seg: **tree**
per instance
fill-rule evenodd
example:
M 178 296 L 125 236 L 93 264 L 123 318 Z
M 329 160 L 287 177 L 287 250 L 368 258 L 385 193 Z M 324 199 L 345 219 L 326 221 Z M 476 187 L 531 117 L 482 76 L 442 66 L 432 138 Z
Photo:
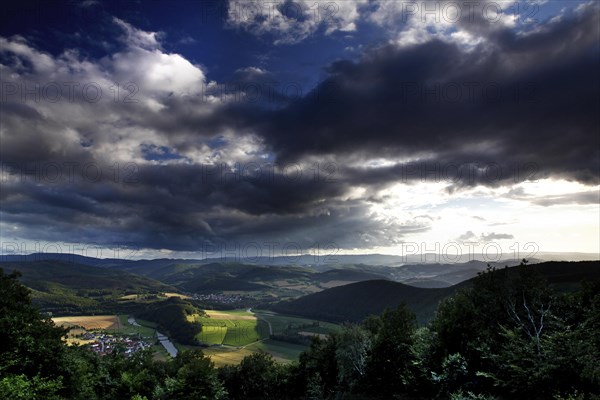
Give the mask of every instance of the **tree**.
M 62 340 L 68 330 L 55 326 L 50 318 L 42 318 L 38 310 L 32 305 L 28 289 L 18 282 L 20 274 L 16 271 L 8 275 L 0 268 L 0 330 L 0 376 L 2 376 L 2 387 L 5 392 L 12 387 L 16 390 L 22 390 L 34 398 L 43 392 L 42 398 L 56 396 L 62 391 L 62 374 L 65 369 L 64 361 L 65 347 Z
M 415 365 L 416 361 L 412 349 L 416 327 L 415 315 L 403 304 L 394 309 L 386 309 L 380 317 L 380 324 L 375 336 L 367 367 L 367 383 L 366 387 L 369 392 L 388 398 L 395 394 L 409 393 L 415 382 Z M 375 327 L 379 324 L 371 324 Z
M 318 395 L 327 398 L 332 397 L 338 389 L 338 365 L 336 355 L 338 340 L 337 335 L 333 334 L 324 339 L 318 337 L 314 337 L 309 350 L 301 354 L 299 360 L 299 373 L 303 382 L 303 386 L 307 388 L 307 395 L 316 396 Z
M 360 383 L 365 376 L 367 371 L 367 362 L 371 348 L 371 336 L 361 325 L 350 324 L 345 326 L 343 330 L 337 336 L 338 340 L 336 352 L 335 354 L 338 368 L 338 382 L 341 386 L 346 387 L 348 391 L 352 391 L 354 387 Z
M 267 399 L 280 400 L 290 398 L 298 398 L 297 394 L 290 390 L 294 386 L 290 381 L 291 375 L 288 367 L 277 364 L 271 355 L 264 352 L 260 351 L 251 355 L 244 357 L 239 366 L 232 366 L 221 369 L 220 375 L 224 382 L 231 399 Z
M 179 353 L 173 362 L 173 367 L 176 371 L 175 380 L 170 383 L 168 390 L 168 399 L 176 399 L 218 400 L 225 398 L 226 393 L 210 358 L 205 356 L 201 350 L 187 350 Z

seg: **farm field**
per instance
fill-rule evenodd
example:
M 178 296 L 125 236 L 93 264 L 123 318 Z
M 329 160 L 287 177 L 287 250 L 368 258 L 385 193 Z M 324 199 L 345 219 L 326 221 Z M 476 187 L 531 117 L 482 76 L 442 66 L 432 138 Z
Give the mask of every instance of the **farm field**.
M 248 356 L 254 353 L 254 351 L 246 348 L 217 347 L 219 348 L 212 348 L 202 349 L 205 355 L 209 356 L 214 363 L 216 367 L 221 367 L 227 365 L 236 365 L 240 363 L 244 357 Z
M 121 320 L 115 315 L 100 315 L 96 316 L 65 316 L 52 318 L 55 324 L 66 327 L 80 327 L 86 330 L 97 330 L 120 329 L 121 325 Z
M 304 332 L 325 335 L 342 329 L 339 325 L 333 323 L 286 315 L 264 310 L 254 310 L 255 315 L 260 319 L 268 322 L 271 326 L 273 334 L 281 334 L 287 331 Z
M 261 322 L 250 312 L 243 310 L 235 310 L 231 311 L 207 311 L 207 316 L 193 315 L 188 318 L 203 324 L 202 331 L 197 335 L 197 339 L 203 343 L 209 345 L 213 345 L 244 346 L 257 341 L 268 337 L 268 331 Z
M 177 293 L 169 292 L 165 292 L 164 294 L 163 292 L 161 297 L 168 297 L 166 298 L 177 297 L 183 299 L 189 299 L 190 297 L 186 295 Z
M 261 350 L 270 354 L 279 362 L 286 363 L 297 360 L 302 352 L 308 350 L 307 346 L 268 339 L 263 341 L 252 344 L 246 347 L 247 350 L 257 351 Z
M 272 355 L 276 361 L 283 363 L 288 363 L 297 360 L 301 352 L 307 350 L 309 347 L 267 339 L 239 348 L 227 346 L 204 348 L 202 350 L 206 355 L 210 357 L 217 367 L 221 367 L 227 365 L 236 365 L 240 363 L 244 357 L 259 351 L 263 351 Z M 192 348 L 188 346 L 185 348 Z
M 340 329 L 339 325 L 320 321 L 278 314 L 270 311 L 251 311 L 244 310 L 218 311 L 206 310 L 207 316 L 193 315 L 188 318 L 203 324 L 202 332 L 196 337 L 203 343 L 212 347 L 202 349 L 205 354 L 211 357 L 216 366 L 237 364 L 245 357 L 255 352 L 262 351 L 269 353 L 279 362 L 285 363 L 297 360 L 300 354 L 309 348 L 304 345 L 269 339 L 269 325 L 270 323 L 273 335 L 294 332 L 300 335 L 319 335 L 323 336 Z

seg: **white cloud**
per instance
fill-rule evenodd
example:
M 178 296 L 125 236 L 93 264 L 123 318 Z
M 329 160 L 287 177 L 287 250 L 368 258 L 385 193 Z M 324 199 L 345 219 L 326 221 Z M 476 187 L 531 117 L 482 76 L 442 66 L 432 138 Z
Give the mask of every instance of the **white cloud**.
M 270 34 L 275 36 L 274 44 L 291 44 L 300 42 L 314 34 L 320 29 L 324 29 L 324 34 L 329 35 L 335 32 L 351 32 L 356 30 L 356 23 L 360 17 L 360 7 L 367 4 L 369 0 L 347 0 L 336 2 L 316 2 L 308 0 L 298 0 L 291 2 L 262 0 L 249 2 L 234 0 L 229 0 L 229 7 L 228 22 L 230 26 L 246 30 L 258 36 Z
M 401 47 L 419 44 L 435 39 L 456 43 L 466 49 L 471 48 L 485 41 L 489 32 L 498 29 L 515 27 L 516 23 L 514 2 L 508 1 L 502 1 L 458 2 L 450 0 L 420 1 L 420 2 L 388 0 L 374 3 L 376 7 L 364 16 L 366 20 L 386 30 L 392 42 Z
M 121 39 L 129 45 L 142 48 L 149 49 L 158 49 L 161 47 L 160 43 L 158 39 L 159 34 L 156 32 L 147 32 L 140 29 L 135 28 L 130 24 L 118 18 L 114 17 L 113 21 L 123 29 L 125 36 Z
M 202 97 L 206 84 L 206 76 L 201 67 L 193 64 L 180 54 L 166 52 L 160 47 L 159 34 L 138 29 L 116 17 L 113 22 L 123 30 L 124 34 L 120 39 L 125 46 L 122 50 L 97 60 L 87 59 L 74 50 L 67 50 L 55 57 L 37 49 L 21 37 L 0 38 L 0 52 L 10 55 L 4 65 L 0 64 L 3 84 L 15 89 L 15 93 L 5 97 L 8 103 L 21 104 L 38 113 L 45 120 L 41 124 L 32 119 L 24 119 L 7 112 L 3 117 L 5 125 L 0 133 L 6 149 L 26 149 L 27 143 L 36 142 L 61 158 L 79 158 L 84 154 L 96 161 L 146 163 L 138 145 L 143 142 L 174 148 L 183 148 L 185 153 L 196 154 L 195 147 L 202 149 L 202 140 L 195 144 L 188 139 L 189 132 L 180 132 L 175 120 L 177 112 L 184 112 L 187 118 L 201 120 L 229 100 L 223 95 L 212 104 Z M 243 154 L 243 145 L 255 152 L 255 146 L 249 142 L 240 143 L 230 155 Z M 82 142 L 94 144 L 83 148 Z M 263 71 L 254 67 L 255 74 Z

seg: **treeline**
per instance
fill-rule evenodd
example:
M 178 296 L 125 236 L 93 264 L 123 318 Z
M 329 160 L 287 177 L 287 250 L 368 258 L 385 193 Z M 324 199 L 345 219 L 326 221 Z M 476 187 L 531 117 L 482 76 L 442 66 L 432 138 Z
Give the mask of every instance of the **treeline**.
M 185 399 L 413 399 L 568 399 L 573 400 L 600 399 L 600 283 L 586 282 L 575 292 L 565 293 L 553 291 L 529 266 L 521 265 L 516 274 L 491 270 L 480 275 L 470 288 L 464 289 L 441 303 L 434 319 L 426 327 L 418 327 L 414 315 L 403 306 L 370 317 L 358 324 L 347 324 L 343 330 L 324 339 L 314 339 L 309 350 L 302 354 L 298 362 L 287 365 L 278 364 L 266 353 L 257 353 L 247 357 L 238 365 L 217 369 L 201 351 L 182 352 L 174 359 L 165 362 L 153 361 L 151 353 L 143 352 L 128 358 L 115 354 L 101 358 L 84 349 L 65 346 L 60 340 L 65 331 L 42 319 L 30 302 L 28 291 L 18 283 L 18 276 L 0 274 L 0 289 L 4 295 L 0 299 L 0 399 L 131 399 L 140 400 Z

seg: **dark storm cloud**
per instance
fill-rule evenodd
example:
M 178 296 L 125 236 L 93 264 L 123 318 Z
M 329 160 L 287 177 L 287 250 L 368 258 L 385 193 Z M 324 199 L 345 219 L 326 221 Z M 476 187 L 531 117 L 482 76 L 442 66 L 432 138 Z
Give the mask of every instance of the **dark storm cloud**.
M 598 183 L 600 162 L 598 127 L 599 13 L 597 4 L 585 10 L 547 25 L 537 31 L 520 35 L 509 29 L 496 29 L 487 36 L 488 42 L 467 51 L 454 44 L 437 40 L 401 49 L 391 45 L 368 52 L 360 62 L 339 61 L 329 67 L 329 77 L 315 91 L 316 95 L 307 97 L 281 111 L 275 112 L 256 129 L 263 134 L 282 160 L 295 160 L 307 155 L 363 154 L 366 159 L 373 156 L 406 157 L 422 154 L 421 159 L 436 164 L 480 162 L 502 166 L 502 171 L 496 182 L 515 177 L 510 168 L 532 162 L 540 168 L 538 178 L 549 176 L 570 178 L 589 184 Z M 386 174 L 386 169 L 374 172 L 380 176 Z M 393 175 L 392 167 L 387 172 Z
M 416 217 L 398 221 L 378 221 L 362 201 L 344 201 L 335 199 L 342 189 L 334 185 L 327 185 L 309 180 L 277 185 L 276 180 L 283 177 L 263 179 L 241 179 L 229 184 L 216 177 L 201 178 L 204 173 L 198 169 L 194 172 L 176 168 L 144 168 L 136 183 L 128 186 L 107 181 L 85 188 L 79 185 L 62 185 L 53 188 L 49 185 L 41 191 L 35 184 L 3 185 L 3 223 L 18 224 L 40 240 L 84 241 L 109 246 L 132 243 L 141 248 L 183 250 L 192 250 L 210 246 L 242 246 L 250 242 L 262 243 L 271 242 L 298 246 L 306 251 L 316 245 L 332 244 L 337 248 L 353 248 L 357 246 L 371 246 L 380 242 L 393 243 L 399 241 L 404 235 L 429 230 L 429 224 Z

